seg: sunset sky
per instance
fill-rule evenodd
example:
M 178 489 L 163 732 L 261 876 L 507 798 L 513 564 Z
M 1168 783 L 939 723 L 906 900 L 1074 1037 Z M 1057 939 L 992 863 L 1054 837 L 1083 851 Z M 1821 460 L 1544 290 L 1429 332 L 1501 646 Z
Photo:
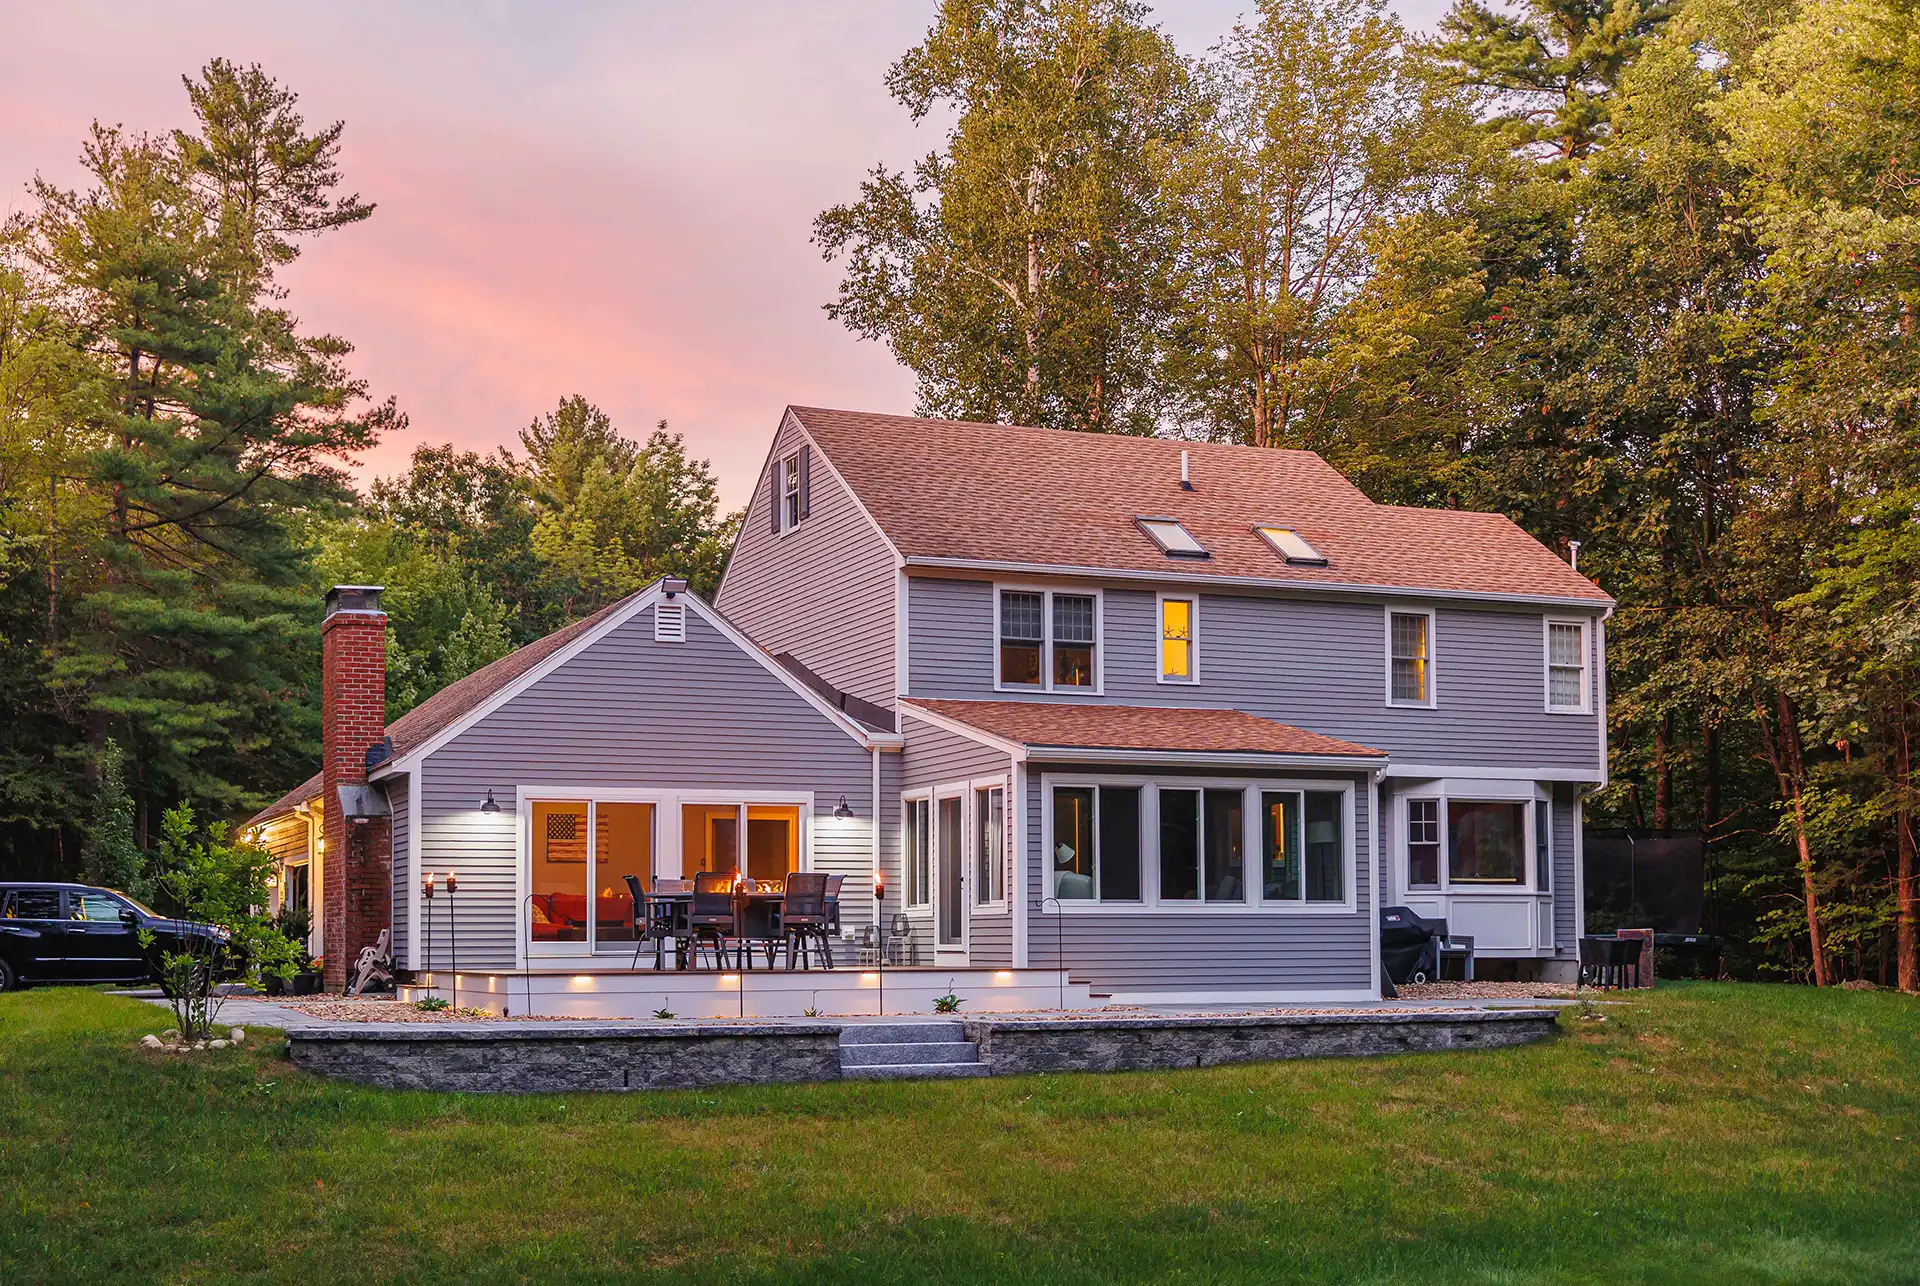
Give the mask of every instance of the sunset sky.
M 925 33 L 931 0 L 810 0 L 806 3 L 190 3 L 156 5 L 0 0 L 0 213 L 24 209 L 31 176 L 77 185 L 79 145 L 91 119 L 159 132 L 190 121 L 180 76 L 215 56 L 260 64 L 300 94 L 309 124 L 345 119 L 345 186 L 379 205 L 373 220 L 314 242 L 286 279 L 306 327 L 338 333 L 357 345 L 353 366 L 380 397 L 397 396 L 412 425 L 362 460 L 361 476 L 399 471 L 415 444 L 450 441 L 480 450 L 507 443 L 534 415 L 575 391 L 602 405 L 634 437 L 663 417 L 717 468 L 726 504 L 741 503 L 781 407 L 792 402 L 911 412 L 914 382 L 881 346 L 856 340 L 822 314 L 837 277 L 807 240 L 814 214 L 850 196 L 874 162 L 899 167 L 940 142 L 937 126 L 915 128 L 882 87 L 884 68 Z M 1186 52 L 1200 53 L 1226 31 L 1247 0 L 1168 0 L 1158 19 Z M 1428 26 L 1445 7 L 1441 0 L 1405 0 L 1394 7 L 1414 26 Z

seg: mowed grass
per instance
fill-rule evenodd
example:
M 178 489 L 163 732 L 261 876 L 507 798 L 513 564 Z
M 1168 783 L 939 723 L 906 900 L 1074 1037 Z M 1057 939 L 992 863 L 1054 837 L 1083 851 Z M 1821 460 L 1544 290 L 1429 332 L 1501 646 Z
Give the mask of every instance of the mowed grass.
M 810 1086 L 603 1096 L 476 1097 L 370 1091 L 303 1075 L 282 1060 L 280 1042 L 223 1057 L 149 1055 L 134 1040 L 166 1024 L 153 1008 L 91 991 L 43 990 L 0 997 L 0 1282 L 518 1280 L 1045 1282 L 1137 1281 L 1866 1283 L 1920 1281 L 1920 1003 L 1896 995 L 1733 985 L 1675 985 L 1604 1011 L 1605 1023 L 1565 1015 L 1555 1041 L 1518 1050 L 1251 1065 L 1173 1073 Z

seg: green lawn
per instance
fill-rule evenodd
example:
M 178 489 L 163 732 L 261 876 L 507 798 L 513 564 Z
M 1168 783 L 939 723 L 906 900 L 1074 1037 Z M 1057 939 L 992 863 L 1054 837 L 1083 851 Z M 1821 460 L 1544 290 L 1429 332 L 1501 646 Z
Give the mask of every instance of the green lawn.
M 1920 1003 L 1890 994 L 1684 983 L 1608 1011 L 1604 1024 L 1564 1016 L 1557 1040 L 1520 1050 L 1258 1065 L 1173 1073 L 816 1086 L 632 1095 L 496 1098 L 366 1091 L 307 1077 L 283 1062 L 279 1043 L 222 1058 L 147 1054 L 133 1040 L 166 1024 L 154 1009 L 90 991 L 42 990 L 0 997 L 0 1282 L 498 1280 L 1085 1282 L 1144 1281 L 1865 1283 L 1920 1281 Z

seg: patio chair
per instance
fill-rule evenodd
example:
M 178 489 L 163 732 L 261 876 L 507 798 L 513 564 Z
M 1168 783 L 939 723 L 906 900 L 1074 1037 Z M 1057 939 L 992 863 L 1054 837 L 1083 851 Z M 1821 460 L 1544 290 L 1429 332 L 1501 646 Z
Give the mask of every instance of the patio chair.
M 716 969 L 726 969 L 726 945 L 735 928 L 735 911 L 733 890 L 734 876 L 721 872 L 699 872 L 694 876 L 691 911 L 688 920 L 691 968 L 698 969 L 700 947 L 704 943 L 712 946 Z
M 839 896 L 846 877 L 841 873 L 827 876 L 826 894 L 829 920 L 828 929 L 832 935 L 839 936 L 841 932 Z
M 1604 989 L 1615 989 L 1627 986 L 1627 973 L 1631 971 L 1635 988 L 1639 983 L 1640 941 L 1595 935 L 1579 938 L 1579 969 L 1576 985 L 1594 986 Z
M 831 944 L 828 933 L 829 915 L 826 895 L 830 877 L 822 874 L 794 873 L 787 877 L 784 905 L 782 909 L 782 924 L 787 952 L 787 970 L 794 970 L 797 955 L 803 968 L 811 968 L 809 947 L 817 943 L 827 969 L 833 967 Z
M 671 939 L 676 941 L 676 964 L 680 963 L 682 955 L 674 930 L 673 904 L 649 897 L 636 874 L 626 874 L 624 878 L 633 902 L 633 922 L 636 946 L 630 968 L 636 968 L 641 952 L 648 941 L 653 941 L 656 950 L 655 971 L 664 971 L 665 943 Z

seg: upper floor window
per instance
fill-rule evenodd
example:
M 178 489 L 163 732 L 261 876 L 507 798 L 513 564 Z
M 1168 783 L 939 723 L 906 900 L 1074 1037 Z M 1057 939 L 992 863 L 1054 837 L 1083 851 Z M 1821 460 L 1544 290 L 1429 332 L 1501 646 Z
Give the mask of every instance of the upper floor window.
M 1432 661 L 1433 615 L 1431 611 L 1409 611 L 1389 610 L 1388 615 L 1388 704 L 1427 706 L 1434 704 Z
M 1585 622 L 1548 620 L 1545 625 L 1546 709 L 1553 712 L 1584 713 L 1589 710 L 1589 674 L 1587 658 Z
M 782 509 L 783 527 L 789 531 L 798 525 L 802 517 L 801 506 L 802 493 L 800 455 L 796 452 L 786 457 L 782 465 L 783 479 Z
M 1049 690 L 1091 689 L 1096 688 L 1099 596 L 1044 590 L 1003 590 L 999 592 L 998 682 L 1002 687 L 1034 687 Z
M 1196 599 L 1189 597 L 1162 597 L 1160 601 L 1160 681 L 1165 682 L 1194 682 L 1197 678 L 1195 663 L 1195 635 Z

